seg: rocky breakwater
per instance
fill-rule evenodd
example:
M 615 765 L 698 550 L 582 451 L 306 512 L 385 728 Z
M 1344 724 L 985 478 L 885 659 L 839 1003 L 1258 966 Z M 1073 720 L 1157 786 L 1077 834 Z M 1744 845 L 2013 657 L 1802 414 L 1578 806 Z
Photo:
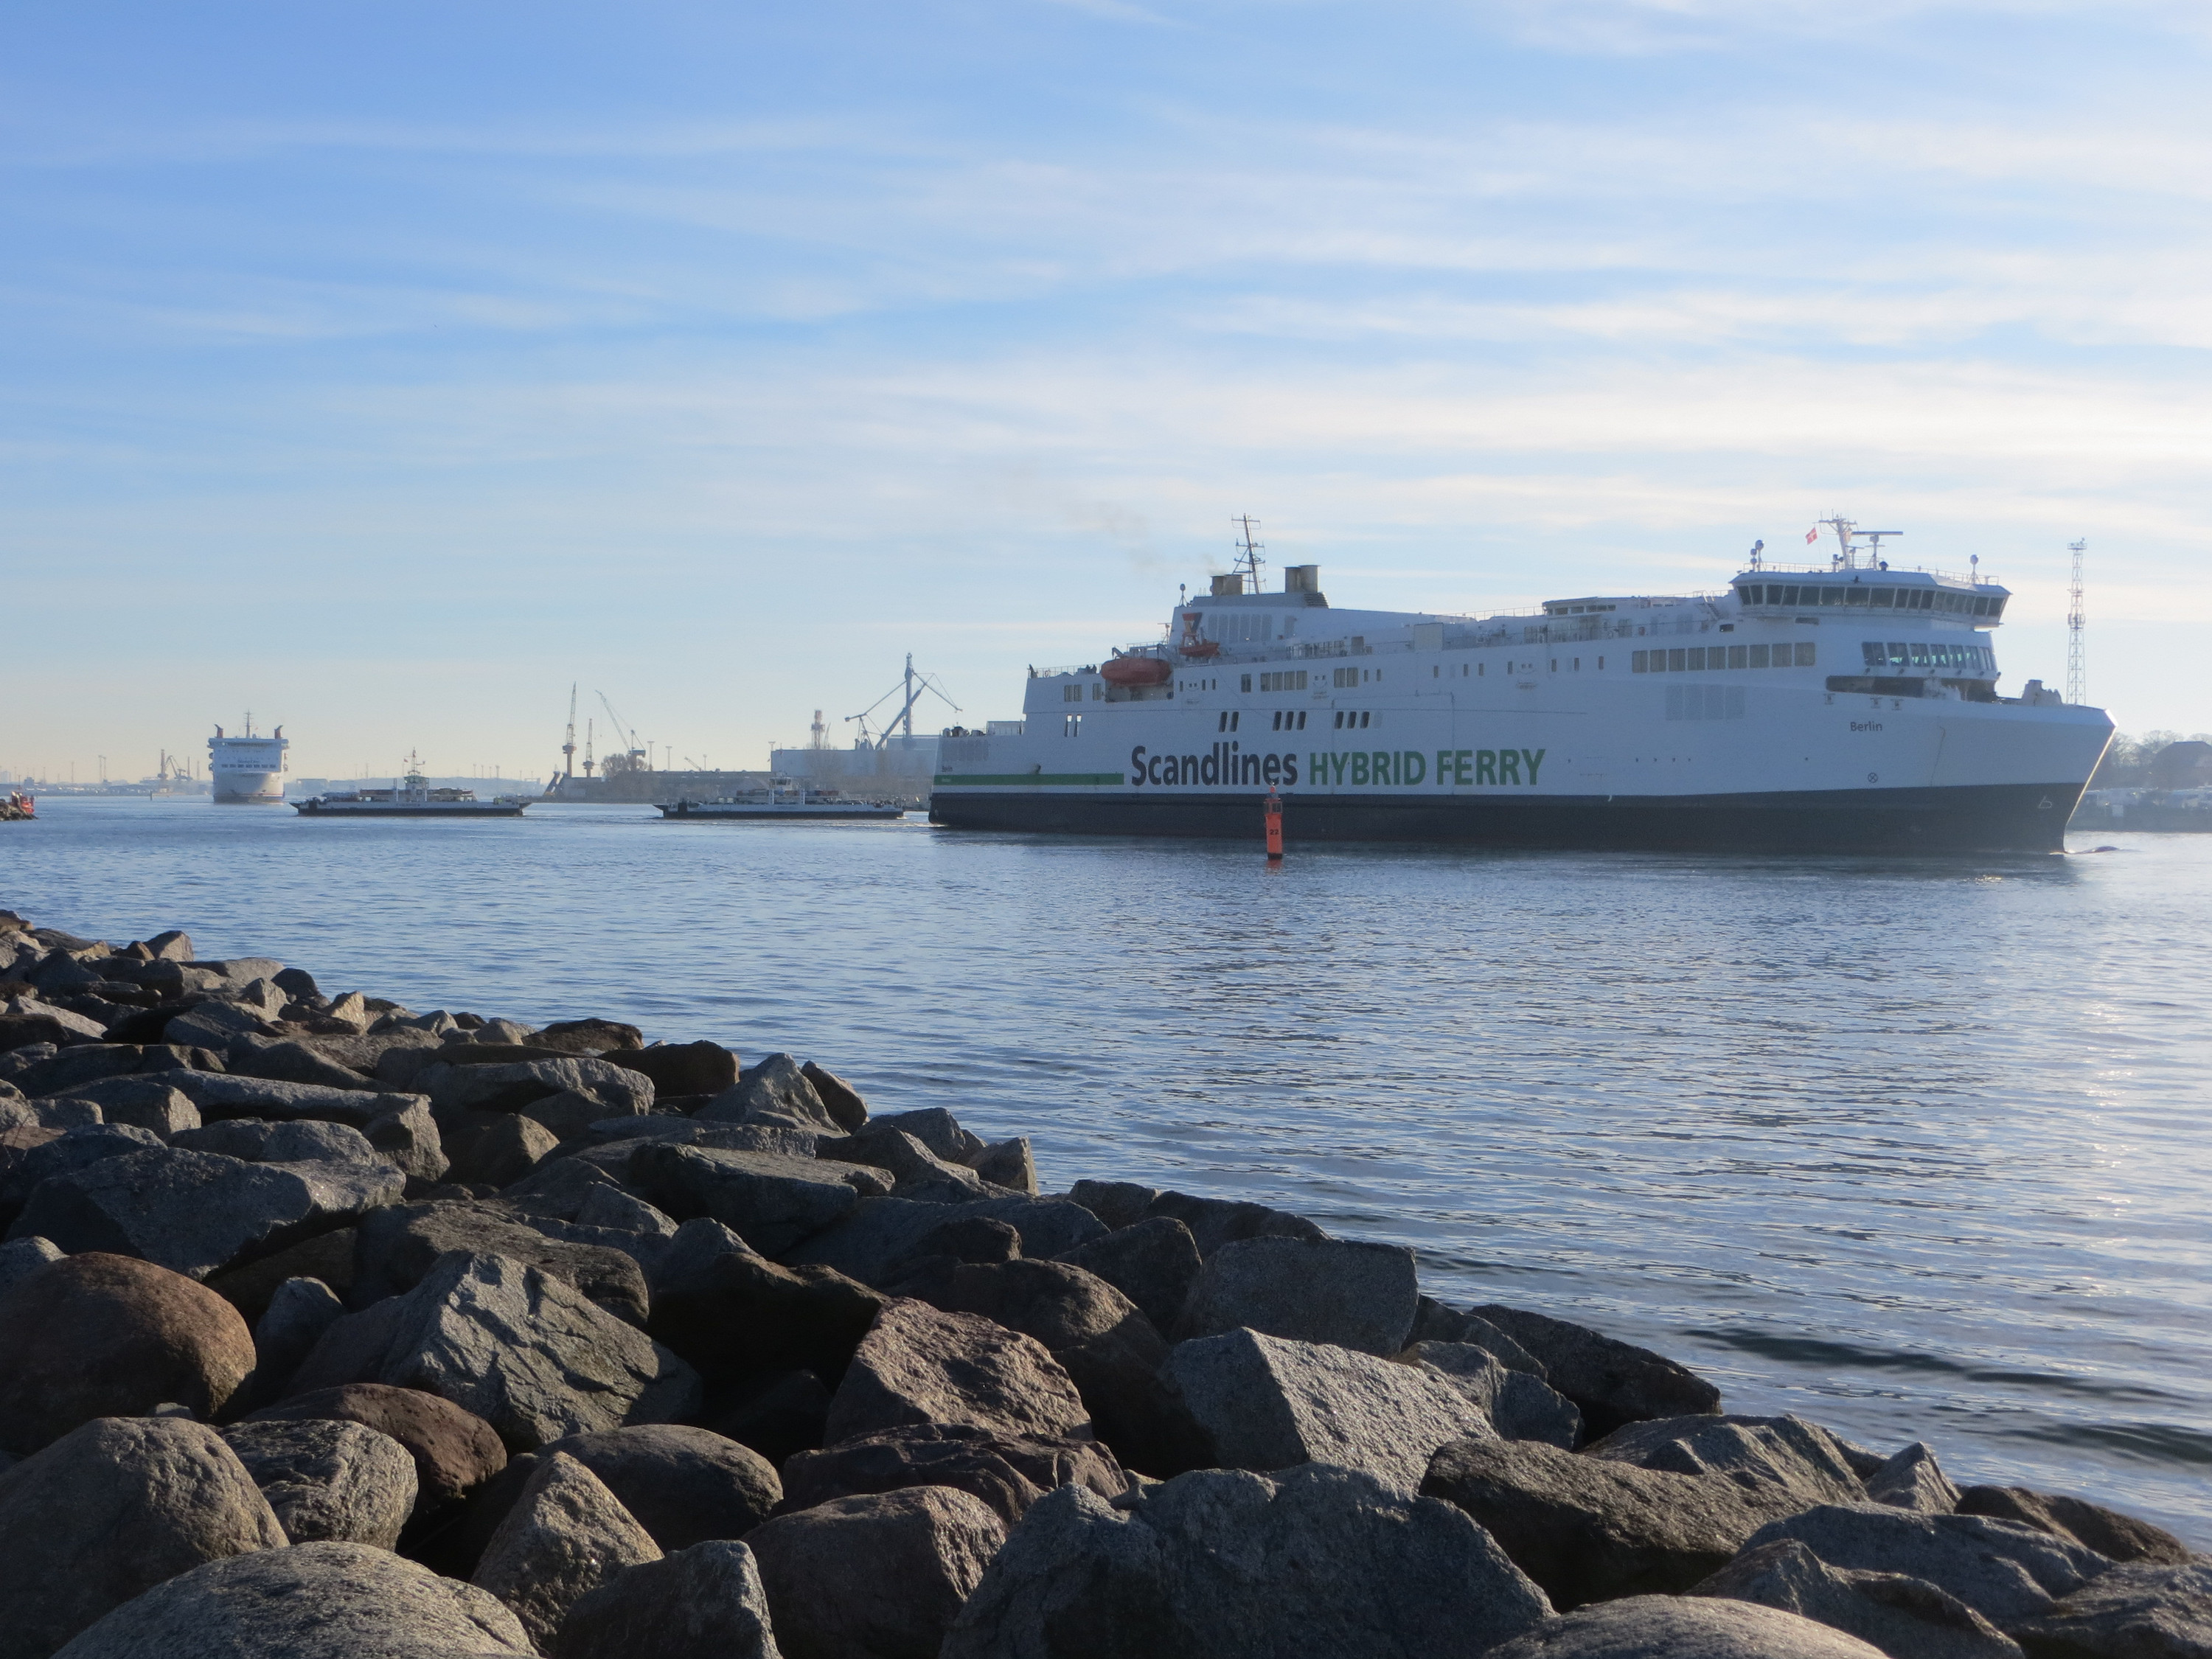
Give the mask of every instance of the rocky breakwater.
M 1428 1299 L 1408 1250 L 1334 1237 L 1296 1214 L 1118 1182 L 1043 1194 L 1025 1139 L 986 1144 L 944 1110 L 872 1111 L 852 1083 L 783 1054 L 757 1060 L 591 1018 L 544 1025 L 404 1008 L 261 958 L 201 962 L 179 933 L 116 948 L 0 918 L 0 1659 L 324 1659 L 536 1653 L 554 1659 L 1079 1659 L 1648 1656 L 1686 1659 L 2212 1655 L 2212 1567 L 2157 1528 L 2081 1498 L 1953 1482 L 1924 1444 L 1869 1451 L 1800 1419 L 1729 1415 L 1711 1384 L 1659 1355 L 1539 1312 Z

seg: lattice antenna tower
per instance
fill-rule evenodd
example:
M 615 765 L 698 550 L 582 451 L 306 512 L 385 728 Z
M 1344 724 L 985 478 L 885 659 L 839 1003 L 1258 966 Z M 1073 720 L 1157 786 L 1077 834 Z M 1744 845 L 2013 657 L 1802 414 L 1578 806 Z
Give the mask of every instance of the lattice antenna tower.
M 2085 623 L 2083 571 L 2087 539 L 2079 539 L 2069 544 L 2072 556 L 2069 612 L 2067 618 L 2069 641 L 2066 699 L 2069 703 L 2081 704 L 2087 702 L 2084 629 Z
M 1260 527 L 1259 521 L 1248 515 L 1239 515 L 1230 521 L 1240 528 L 1237 555 L 1232 564 L 1232 571 L 1245 576 L 1248 592 L 1256 594 L 1261 591 L 1261 572 L 1264 561 L 1261 558 L 1265 544 L 1255 539 L 1254 532 Z

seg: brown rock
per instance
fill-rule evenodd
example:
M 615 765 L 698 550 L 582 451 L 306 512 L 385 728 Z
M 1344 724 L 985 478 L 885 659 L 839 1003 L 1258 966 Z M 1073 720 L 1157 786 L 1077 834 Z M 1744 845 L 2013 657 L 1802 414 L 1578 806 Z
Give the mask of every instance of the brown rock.
M 858 1130 L 868 1121 L 869 1111 L 862 1097 L 845 1080 L 811 1060 L 801 1066 L 801 1073 L 814 1088 L 817 1097 L 841 1128 L 848 1133 Z
M 347 1384 L 297 1396 L 254 1413 L 248 1422 L 325 1419 L 356 1423 L 391 1437 L 408 1450 L 415 1464 L 422 1509 L 453 1503 L 506 1468 L 507 1455 L 495 1431 L 479 1417 L 436 1395 L 407 1388 L 370 1382 Z
M 2014 1522 L 2085 1546 L 2118 1562 L 2141 1561 L 2168 1565 L 2185 1565 L 2197 1559 L 2179 1538 L 2148 1522 L 2076 1498 L 2037 1492 L 2027 1487 L 1970 1486 L 1960 1494 L 1956 1512 Z
M 234 1308 L 211 1291 L 179 1274 L 135 1259 L 94 1252 L 54 1261 L 22 1279 L 0 1302 L 0 1448 L 21 1453 L 33 1452 L 92 1419 L 135 1416 L 166 1401 L 181 1404 L 204 1418 L 218 1412 L 256 1364 L 252 1334 Z
M 1068 1483 L 1080 1485 L 1109 1499 L 1123 1496 L 1131 1481 L 1108 1449 L 1097 1442 L 1008 1437 L 971 1427 L 922 1425 L 855 1437 L 825 1449 L 799 1452 L 785 1462 L 785 1510 L 811 1509 L 837 1498 L 927 1485 L 953 1487 L 980 1498 L 1011 1528 L 1042 1495 Z
M 977 1315 L 945 1312 L 902 1297 L 889 1303 L 858 1348 L 833 1401 L 825 1432 L 830 1443 L 852 1436 L 918 1424 L 968 1425 L 1018 1437 L 1093 1437 L 1090 1415 L 1073 1380 L 1042 1345 Z
M 705 1041 L 680 1044 L 658 1043 L 641 1049 L 612 1049 L 608 1057 L 616 1064 L 640 1073 L 653 1080 L 657 1097 L 714 1095 L 735 1085 L 738 1073 L 738 1055 L 719 1044 Z
M 258 1323 L 278 1286 L 290 1279 L 302 1277 L 317 1279 L 343 1297 L 350 1291 L 354 1281 L 356 1228 L 347 1228 L 307 1238 L 271 1256 L 211 1275 L 204 1283 L 240 1310 L 249 1322 Z
M 1000 1520 L 979 1498 L 945 1486 L 919 1486 L 887 1493 L 844 1498 L 768 1522 L 748 1536 L 766 1594 L 777 1642 L 787 1659 L 936 1659 L 948 1628 L 1006 1537 Z

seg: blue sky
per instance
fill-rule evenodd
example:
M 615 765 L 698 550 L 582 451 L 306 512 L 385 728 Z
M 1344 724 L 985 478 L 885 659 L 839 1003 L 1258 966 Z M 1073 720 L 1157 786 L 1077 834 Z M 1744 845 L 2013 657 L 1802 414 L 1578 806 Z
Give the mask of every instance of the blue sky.
M 297 771 L 343 775 L 418 747 L 435 770 L 550 769 L 574 679 L 681 756 L 742 765 L 872 701 L 912 650 L 975 720 L 1016 713 L 1024 664 L 1079 660 L 1157 630 L 1178 583 L 1225 567 L 1231 514 L 1257 515 L 1276 562 L 1316 562 L 1339 603 L 1490 610 L 1559 594 L 1717 586 L 1755 538 L 1787 550 L 1825 513 L 1907 531 L 1899 561 L 1991 573 L 2022 594 L 2000 641 L 2008 681 L 2063 680 L 2065 543 L 2090 540 L 2090 690 L 2126 729 L 2212 727 L 2201 659 L 2212 393 L 2206 379 L 2210 12 L 2169 4 L 1665 3 L 678 5 L 91 4 L 0 16 L 0 534 L 10 683 L 0 767 L 135 775 L 246 708 L 289 729 Z

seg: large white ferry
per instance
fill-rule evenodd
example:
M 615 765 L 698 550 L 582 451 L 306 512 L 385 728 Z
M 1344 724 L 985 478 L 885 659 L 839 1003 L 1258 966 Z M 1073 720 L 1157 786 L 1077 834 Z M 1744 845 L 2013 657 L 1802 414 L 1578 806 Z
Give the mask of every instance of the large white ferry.
M 271 736 L 256 736 L 250 711 L 246 717 L 244 736 L 228 737 L 219 725 L 208 743 L 213 801 L 218 804 L 281 804 L 283 799 L 283 776 L 289 744 L 280 725 Z
M 945 733 L 932 797 L 932 822 L 957 828 L 1090 834 L 1259 837 L 1264 798 L 1279 794 L 1286 837 L 1555 846 L 1804 851 L 2053 851 L 2113 728 L 2103 710 L 2070 705 L 2033 679 L 2017 696 L 2001 696 L 1995 642 L 2010 592 L 1982 578 L 1893 569 L 1879 556 L 1881 538 L 1837 518 L 1837 553 L 1818 568 L 1779 568 L 1754 558 L 1723 593 L 1676 597 L 1601 595 L 1547 601 L 1540 611 L 1479 617 L 1334 609 L 1321 592 L 1316 565 L 1288 567 L 1281 592 L 1259 592 L 1261 562 L 1248 538 L 1239 570 L 1177 606 L 1164 642 L 1121 649 L 1097 665 L 1031 670 L 1022 720 Z

